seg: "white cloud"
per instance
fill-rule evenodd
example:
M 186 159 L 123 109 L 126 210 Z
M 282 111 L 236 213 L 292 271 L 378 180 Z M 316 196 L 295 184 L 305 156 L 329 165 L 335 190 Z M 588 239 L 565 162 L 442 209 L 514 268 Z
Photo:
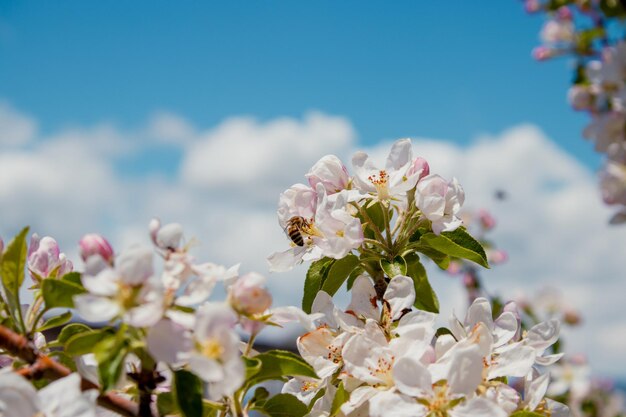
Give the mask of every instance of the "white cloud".
M 194 249 L 198 259 L 229 264 L 242 262 L 242 270 L 267 271 L 265 256 L 286 246 L 288 241 L 275 218 L 275 203 L 281 190 L 295 182 L 303 182 L 306 171 L 322 154 L 335 153 L 346 159 L 356 146 L 354 129 L 347 119 L 312 112 L 302 119 L 284 118 L 263 122 L 241 117 L 229 119 L 207 131 L 199 131 L 177 115 L 158 114 L 144 128 L 127 132 L 110 125 L 64 130 L 55 135 L 31 140 L 28 150 L 14 147 L 12 142 L 0 141 L 0 234 L 6 238 L 24 224 L 32 224 L 38 233 L 55 235 L 68 252 L 75 253 L 75 243 L 84 232 L 101 231 L 110 238 L 118 250 L 138 241 L 148 243 L 147 222 L 157 214 L 164 221 L 178 221 L 184 225 L 189 238 L 196 237 L 202 244 Z M 507 298 L 520 289 L 532 294 L 543 284 L 561 287 L 567 300 L 581 310 L 586 320 L 583 329 L 568 335 L 568 348 L 587 351 L 598 372 L 613 374 L 625 371 L 614 366 L 622 360 L 620 350 L 613 346 L 626 325 L 623 272 L 623 228 L 606 226 L 610 213 L 599 200 L 594 174 L 555 145 L 534 126 L 520 126 L 493 137 L 482 137 L 465 148 L 443 140 L 415 139 L 415 153 L 430 160 L 431 170 L 448 177 L 456 176 L 466 189 L 468 207 L 490 207 L 500 223 L 491 237 L 510 253 L 510 262 L 483 273 L 488 287 Z M 163 146 L 148 140 L 157 137 L 179 147 L 183 157 L 178 171 L 126 177 L 117 169 L 120 157 L 140 160 L 147 147 Z M 305 266 L 287 274 L 272 274 L 269 281 L 279 305 L 300 303 Z M 442 300 L 442 312 L 447 318 L 453 309 L 460 313 L 465 307 L 459 284 L 442 273 L 431 278 Z M 383 159 L 390 144 L 383 143 L 365 150 Z M 492 194 L 502 188 L 510 196 L 504 201 L 495 201 Z M 14 110 L 7 125 L 26 118 Z
M 18 112 L 6 103 L 0 102 L 0 146 L 19 146 L 24 145 L 31 141 L 35 136 L 37 131 L 37 123 L 30 117 Z M 1 33 L 1 24 L 0 31 Z

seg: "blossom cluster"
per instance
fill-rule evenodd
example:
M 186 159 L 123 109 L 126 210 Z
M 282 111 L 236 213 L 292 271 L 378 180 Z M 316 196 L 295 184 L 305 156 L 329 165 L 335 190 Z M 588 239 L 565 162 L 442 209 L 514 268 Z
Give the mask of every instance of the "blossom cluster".
M 285 271 L 302 261 L 318 260 L 324 257 L 339 259 L 360 248 L 378 244 L 391 251 L 397 236 L 407 231 L 408 221 L 428 227 L 436 235 L 446 231 L 453 231 L 462 224 L 457 215 L 464 201 L 464 192 L 456 179 L 448 181 L 436 174 L 430 174 L 429 164 L 421 157 L 413 157 L 411 140 L 402 139 L 393 143 L 384 167 L 380 167 L 364 152 L 356 152 L 351 159 L 355 175 L 350 175 L 342 161 L 336 155 L 328 155 L 320 159 L 306 175 L 308 185 L 296 183 L 280 195 L 278 213 L 279 223 L 291 240 L 291 247 L 285 251 L 275 253 L 269 257 L 270 268 L 274 271 Z M 375 206 L 380 207 L 385 223 L 379 228 L 366 209 Z M 366 238 L 364 227 L 371 227 L 378 242 Z M 400 220 L 397 227 L 390 231 L 389 222 L 392 216 Z M 387 227 L 387 236 L 382 235 L 382 227 Z
M 312 404 L 313 415 L 328 416 L 338 390 L 349 394 L 349 399 L 340 408 L 342 415 L 351 416 L 457 416 L 507 416 L 522 410 L 555 417 L 568 415 L 567 407 L 544 397 L 548 386 L 549 374 L 544 370 L 562 356 L 550 353 L 550 348 L 558 339 L 559 323 L 555 320 L 540 323 L 522 334 L 516 304 L 507 304 L 503 312 L 494 321 L 489 301 L 480 297 L 471 305 L 463 322 L 452 318 L 449 331 L 438 332 L 435 324 L 436 314 L 412 309 L 415 297 L 412 281 L 409 277 L 398 275 L 391 280 L 382 300 L 376 303 L 376 293 L 370 277 L 362 275 L 354 282 L 351 303 L 345 311 L 335 306 L 327 293 L 319 292 L 313 305 L 312 319 L 316 326 L 297 340 L 301 356 L 316 370 L 319 380 L 294 378 L 285 385 L 283 391 L 294 394 L 304 402 Z M 523 395 L 506 382 L 510 378 L 523 379 Z
M 576 60 L 574 80 L 568 94 L 569 103 L 575 110 L 587 112 L 591 120 L 582 133 L 584 137 L 593 142 L 596 151 L 605 155 L 606 161 L 599 175 L 602 198 L 606 204 L 617 206 L 617 211 L 610 221 L 613 223 L 626 223 L 626 44 L 623 40 L 622 28 L 616 29 L 618 21 L 626 16 L 626 10 L 622 2 L 603 2 L 584 0 L 551 1 L 525 0 L 526 9 L 533 13 L 543 11 L 547 13 L 548 17 L 541 31 L 542 46 L 538 47 L 532 52 L 536 59 L 543 60 L 564 55 L 573 56 Z

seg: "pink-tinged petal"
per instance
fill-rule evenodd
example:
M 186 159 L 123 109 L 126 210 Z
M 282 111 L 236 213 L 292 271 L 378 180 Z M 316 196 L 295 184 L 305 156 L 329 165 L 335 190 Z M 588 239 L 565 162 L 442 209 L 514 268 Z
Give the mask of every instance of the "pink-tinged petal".
M 85 261 L 92 256 L 100 256 L 106 263 L 112 264 L 114 257 L 114 252 L 109 242 L 102 236 L 94 233 L 85 235 L 80 239 L 79 244 L 80 255 L 84 262 Z
M 401 395 L 388 391 L 382 391 L 370 399 L 369 406 L 369 417 L 387 417 L 391 416 L 396 417 L 425 417 L 430 411 L 423 405 L 417 403 L 415 399 Z
M 294 217 L 303 217 L 306 219 L 310 219 L 314 218 L 317 208 L 317 195 L 314 189 L 303 184 L 295 184 L 280 194 L 277 213 L 279 222 L 281 228 L 286 228 L 289 220 Z
M 107 298 L 89 294 L 81 294 L 74 297 L 74 303 L 79 315 L 84 319 L 90 322 L 103 322 L 111 320 L 120 313 L 119 305 L 115 302 Z
M 186 328 L 183 326 L 169 319 L 162 319 L 149 329 L 146 339 L 147 348 L 151 355 L 158 361 L 162 361 L 168 364 L 173 365 L 180 361 L 181 354 L 191 351 L 193 347 L 193 343 Z
M 419 361 L 411 357 L 402 357 L 396 361 L 393 367 L 393 378 L 397 389 L 404 394 L 415 397 L 429 397 L 432 393 L 432 379 L 430 373 L 427 368 L 422 365 Z
M 37 392 L 30 382 L 10 369 L 4 369 L 0 371 L 0 415 L 5 415 L 13 417 L 31 417 L 37 414 L 41 409 L 41 403 L 37 395 Z
M 482 381 L 483 357 L 477 345 L 470 345 L 472 346 L 457 349 L 451 361 L 448 378 L 448 384 L 452 393 L 468 395 L 473 393 Z
M 298 264 L 302 261 L 307 249 L 306 247 L 301 247 L 297 247 L 291 248 L 283 252 L 276 252 L 268 257 L 268 261 L 269 267 L 270 272 L 285 272 L 291 270 L 294 266 Z
M 509 345 L 499 351 L 495 359 L 491 364 L 488 375 L 489 380 L 504 376 L 517 377 L 524 377 L 531 369 L 535 361 L 536 353 L 534 349 L 528 346 L 524 346 L 522 342 L 518 342 Z
M 392 146 L 389 154 L 386 160 L 385 168 L 388 170 L 399 170 L 405 167 L 408 163 L 412 161 L 412 147 L 410 139 L 399 139 L 394 142 Z
M 350 179 L 346 168 L 338 157 L 334 155 L 326 155 L 317 162 L 305 176 L 308 180 L 312 188 L 315 189 L 318 184 L 322 184 L 328 194 L 336 193 L 347 188 Z
M 406 276 L 399 275 L 392 278 L 388 285 L 386 292 L 385 290 L 384 299 L 389 303 L 392 314 L 392 319 L 395 320 L 399 318 L 403 313 L 405 309 L 409 309 L 412 307 L 415 300 L 415 292 L 413 280 Z
M 465 402 L 449 411 L 448 413 L 450 417 L 507 417 L 508 413 L 501 408 L 495 403 L 487 399 L 478 397 Z
M 524 392 L 524 400 L 527 405 L 527 408 L 531 411 L 535 410 L 541 401 L 544 397 L 548 387 L 550 374 L 546 373 L 537 377 L 533 379 L 531 375 L 528 376 L 525 381 Z

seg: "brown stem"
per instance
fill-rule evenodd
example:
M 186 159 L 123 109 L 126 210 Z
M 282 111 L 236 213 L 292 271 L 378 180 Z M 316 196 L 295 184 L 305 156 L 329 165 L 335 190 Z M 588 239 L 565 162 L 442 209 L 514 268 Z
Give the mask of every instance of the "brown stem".
M 73 372 L 70 369 L 55 361 L 48 356 L 44 354 L 37 352 L 34 345 L 25 337 L 16 333 L 5 327 L 0 325 L 0 347 L 15 356 L 31 364 L 30 366 L 20 369 L 17 373 L 29 378 L 45 378 L 51 380 L 56 380 L 68 376 Z M 138 407 L 134 402 L 112 393 L 101 393 L 98 398 L 98 404 L 102 407 L 117 413 L 125 417 L 134 417 L 138 416 Z M 100 390 L 97 385 L 83 378 L 81 381 L 81 389 L 84 391 L 92 389 Z

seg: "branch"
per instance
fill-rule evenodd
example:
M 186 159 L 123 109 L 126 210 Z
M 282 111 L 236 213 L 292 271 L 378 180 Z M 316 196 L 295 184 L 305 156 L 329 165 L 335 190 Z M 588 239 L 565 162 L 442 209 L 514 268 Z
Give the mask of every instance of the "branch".
M 25 337 L 16 333 L 5 327 L 0 325 L 0 347 L 15 356 L 31 364 L 32 365 L 21 369 L 17 371 L 19 374 L 28 378 L 45 378 L 51 380 L 56 380 L 68 376 L 73 372 L 70 369 L 55 361 L 48 356 L 44 354 L 37 352 L 34 344 Z M 134 402 L 113 393 L 101 393 L 98 398 L 98 405 L 126 417 L 136 417 L 138 414 L 138 407 Z M 84 391 L 92 389 L 99 390 L 99 386 L 83 378 L 81 379 L 81 389 Z

